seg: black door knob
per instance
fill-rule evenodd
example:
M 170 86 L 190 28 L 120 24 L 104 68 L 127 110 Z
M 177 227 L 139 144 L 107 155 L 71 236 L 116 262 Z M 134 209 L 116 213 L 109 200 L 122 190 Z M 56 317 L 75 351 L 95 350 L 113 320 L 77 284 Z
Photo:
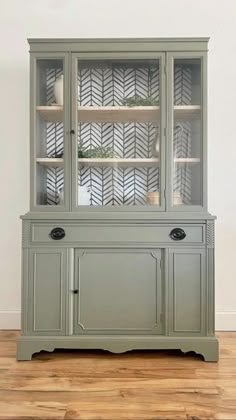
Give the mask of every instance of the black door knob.
M 70 134 L 75 134 L 75 130 L 73 129 L 71 129 L 70 132 Z
M 55 229 L 54 227 L 50 233 L 51 238 L 54 240 L 60 240 L 64 238 L 65 236 L 65 231 L 64 229 L 60 227 L 56 227 Z
M 171 240 L 172 239 L 176 241 L 183 240 L 186 236 L 186 235 L 185 231 L 181 228 L 174 228 L 170 233 Z
M 76 290 L 72 290 L 73 294 L 78 294 L 79 290 L 78 292 L 78 289 L 74 289 Z

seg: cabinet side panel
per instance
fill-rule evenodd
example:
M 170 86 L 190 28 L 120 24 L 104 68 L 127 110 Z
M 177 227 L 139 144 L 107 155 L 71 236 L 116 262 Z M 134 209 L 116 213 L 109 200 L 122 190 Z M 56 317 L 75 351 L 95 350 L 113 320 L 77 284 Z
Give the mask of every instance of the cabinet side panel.
M 28 325 L 27 308 L 27 304 L 29 300 L 28 294 L 29 282 L 28 274 L 29 274 L 28 268 L 29 258 L 29 250 L 26 248 L 22 248 L 22 264 L 21 277 L 22 275 L 21 282 L 21 329 L 23 334 L 27 334 L 29 326 Z
M 174 333 L 186 333 L 201 334 L 203 327 L 203 308 L 204 266 L 203 262 L 204 254 L 198 250 L 177 250 L 171 252 L 170 265 L 170 274 L 171 324 L 172 322 L 171 329 Z
M 62 334 L 64 331 L 65 315 L 64 317 L 65 306 L 64 302 L 65 298 L 64 294 L 65 282 L 65 260 L 63 251 L 43 250 L 31 251 L 30 262 L 30 296 L 32 304 L 31 309 L 31 328 L 34 333 L 49 334 L 53 332 L 56 334 Z
M 208 277 L 208 290 L 207 288 L 208 295 L 208 324 L 207 322 L 208 335 L 213 336 L 214 336 L 215 330 L 215 282 L 214 278 L 215 276 L 214 271 L 215 273 L 214 260 L 214 252 L 215 252 L 213 247 L 209 247 L 207 251 Z

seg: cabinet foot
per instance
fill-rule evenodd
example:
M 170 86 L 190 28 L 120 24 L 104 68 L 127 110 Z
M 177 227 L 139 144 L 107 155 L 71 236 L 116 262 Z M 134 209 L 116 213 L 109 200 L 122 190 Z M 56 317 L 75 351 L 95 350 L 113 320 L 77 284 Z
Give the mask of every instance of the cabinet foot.
M 51 352 L 55 350 L 55 348 L 49 343 L 51 342 L 46 343 L 45 337 L 41 337 L 45 339 L 43 340 L 34 340 L 35 337 L 27 337 L 23 336 L 18 338 L 17 343 L 17 348 L 16 359 L 19 361 L 29 361 L 31 360 L 34 353 L 37 353 L 41 351 L 46 351 Z
M 203 356 L 205 361 L 210 362 L 217 362 L 219 359 L 219 350 L 218 341 L 214 342 L 216 343 L 210 345 L 207 349 L 205 349 L 202 353 Z
M 190 344 L 185 344 L 181 346 L 181 350 L 185 353 L 192 351 L 203 356 L 204 360 L 207 362 L 217 362 L 219 358 L 219 348 L 218 341 L 215 337 L 211 337 L 210 341 L 206 338 L 205 340 L 203 339 L 196 341 L 194 339 L 194 343 Z
M 33 352 L 26 343 L 23 343 L 18 340 L 17 344 L 17 348 L 16 359 L 19 361 L 30 361 L 32 358 Z

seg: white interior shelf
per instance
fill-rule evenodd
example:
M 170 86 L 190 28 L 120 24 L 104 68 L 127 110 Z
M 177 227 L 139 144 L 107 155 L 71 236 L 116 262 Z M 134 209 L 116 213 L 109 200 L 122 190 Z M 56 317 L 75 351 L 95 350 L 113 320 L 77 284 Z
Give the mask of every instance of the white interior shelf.
M 174 108 L 174 119 L 178 121 L 188 121 L 200 119 L 201 106 L 199 105 L 175 105 Z
M 49 167 L 63 167 L 64 165 L 64 159 L 62 158 L 36 158 L 36 162 L 39 164 Z
M 159 165 L 159 158 L 79 158 L 78 163 L 83 166 L 94 167 L 138 167 L 151 167 Z M 36 162 L 42 165 L 50 167 L 60 167 L 64 166 L 64 162 L 63 158 L 37 158 Z M 182 165 L 190 164 L 191 165 L 196 164 L 200 162 L 200 158 L 175 158 L 174 161 L 175 164 Z
M 78 161 L 81 165 L 85 166 L 98 167 L 115 167 L 117 166 L 122 168 L 123 167 L 150 167 L 157 166 L 159 163 L 159 159 L 157 158 L 119 158 L 79 158 Z
M 197 164 L 201 162 L 200 158 L 175 158 L 174 160 L 174 164 L 177 164 L 180 168 L 180 166 L 191 165 L 191 166 Z
M 83 122 L 87 123 L 91 122 L 115 122 L 119 123 L 132 122 L 157 122 L 160 118 L 160 106 L 138 106 L 134 107 L 124 106 L 80 106 L 78 109 L 78 122 Z M 63 121 L 63 106 L 57 105 L 52 105 L 50 106 L 37 106 L 36 109 L 44 120 L 51 122 L 58 122 Z M 190 120 L 199 118 L 201 107 L 198 105 L 178 105 L 174 107 L 174 117 L 178 120 Z

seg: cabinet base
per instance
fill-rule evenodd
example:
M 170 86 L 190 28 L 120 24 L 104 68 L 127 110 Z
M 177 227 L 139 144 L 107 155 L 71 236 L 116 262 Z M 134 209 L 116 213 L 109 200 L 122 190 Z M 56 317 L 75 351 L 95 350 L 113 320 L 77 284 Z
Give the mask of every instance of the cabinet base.
M 51 352 L 57 349 L 100 349 L 109 351 L 113 353 L 122 353 L 133 350 L 161 350 L 178 349 L 185 353 L 192 351 L 203 356 L 205 361 L 217 362 L 219 353 L 218 342 L 217 337 L 190 337 L 142 336 L 121 336 L 49 336 L 20 336 L 17 343 L 17 360 L 31 360 L 33 354 L 42 351 L 47 351 Z

